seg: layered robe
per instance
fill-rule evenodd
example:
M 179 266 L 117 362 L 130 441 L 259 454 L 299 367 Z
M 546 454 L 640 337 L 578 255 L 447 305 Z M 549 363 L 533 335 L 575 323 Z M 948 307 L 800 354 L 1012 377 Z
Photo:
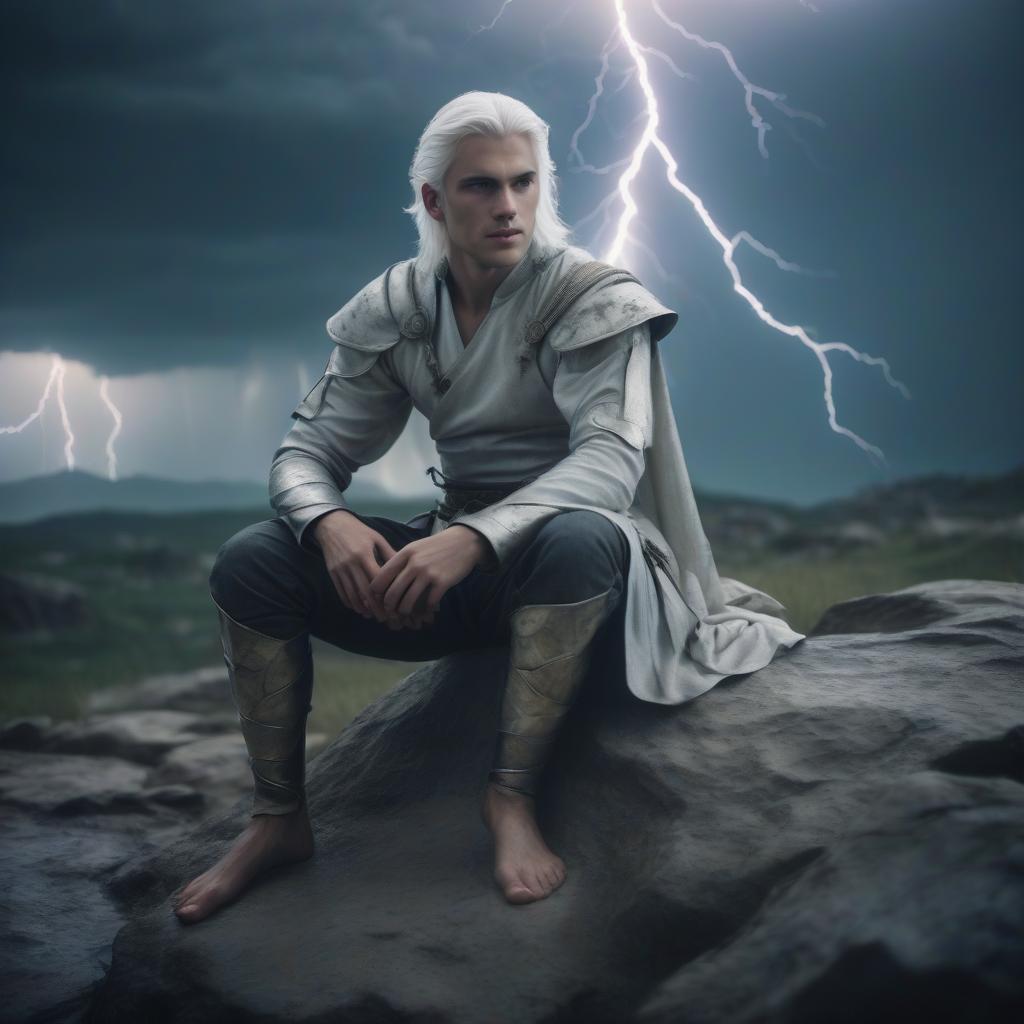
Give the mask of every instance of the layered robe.
M 398 439 L 414 407 L 427 419 L 446 480 L 498 486 L 528 481 L 503 499 L 479 511 L 457 514 L 449 523 L 435 517 L 434 531 L 460 523 L 484 535 L 491 550 L 485 572 L 500 572 L 548 519 L 568 509 L 589 509 L 606 517 L 622 531 L 630 546 L 625 615 L 626 684 L 642 700 L 675 705 L 693 699 L 727 676 L 755 671 L 804 638 L 784 621 L 780 603 L 753 587 L 719 575 L 695 503 L 670 402 L 658 345 L 679 319 L 634 279 L 598 284 L 569 307 L 537 344 L 529 345 L 527 327 L 573 268 L 594 258 L 578 246 L 543 249 L 535 242 L 495 291 L 489 311 L 468 344 L 461 340 L 447 283 L 447 261 L 427 269 L 410 260 L 394 265 L 364 288 L 326 322 L 334 346 L 322 377 L 291 416 L 296 421 L 275 454 L 270 475 L 270 501 L 303 546 L 315 547 L 309 525 L 328 511 L 349 506 L 343 495 L 357 469 L 380 458 Z

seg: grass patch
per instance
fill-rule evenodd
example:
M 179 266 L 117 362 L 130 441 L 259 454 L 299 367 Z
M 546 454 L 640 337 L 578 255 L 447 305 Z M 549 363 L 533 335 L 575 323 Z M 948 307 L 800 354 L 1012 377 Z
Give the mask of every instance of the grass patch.
M 40 713 L 59 719 L 80 717 L 91 693 L 108 687 L 129 685 L 151 675 L 222 664 L 215 609 L 208 592 L 208 575 L 218 548 L 229 536 L 265 515 L 234 511 L 165 515 L 94 513 L 48 519 L 38 523 L 0 527 L 0 562 L 7 571 L 25 571 L 79 585 L 86 596 L 87 620 L 71 629 L 0 634 L 3 685 L 0 689 L 0 719 Z M 715 549 L 720 573 L 766 591 L 786 605 L 788 622 L 797 630 L 808 633 L 825 609 L 842 600 L 944 578 L 1024 581 L 1024 542 L 1003 536 L 980 536 L 935 541 L 905 534 L 858 553 L 819 559 L 775 557 L 747 563 L 730 560 L 728 551 Z M 363 707 L 416 668 L 418 664 L 359 657 L 315 641 L 317 670 L 310 729 L 334 735 Z M 366 508 L 366 512 L 405 521 L 425 508 L 422 502 Z

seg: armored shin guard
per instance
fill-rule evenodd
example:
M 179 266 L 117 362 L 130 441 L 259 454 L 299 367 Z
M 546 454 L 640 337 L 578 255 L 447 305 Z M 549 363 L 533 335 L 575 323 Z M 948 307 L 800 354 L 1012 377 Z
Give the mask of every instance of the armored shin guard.
M 500 787 L 531 796 L 535 795 L 539 777 L 558 729 L 586 675 L 595 634 L 612 610 L 613 588 L 599 595 L 573 604 L 523 606 L 513 613 L 510 622 L 511 630 L 510 665 L 503 702 L 495 766 L 490 773 L 490 781 Z
M 309 634 L 304 632 L 289 640 L 275 639 L 237 623 L 218 607 L 221 637 L 232 693 L 248 753 L 254 780 L 254 798 L 251 814 L 284 814 L 296 810 L 304 803 L 305 735 L 313 683 L 313 663 Z

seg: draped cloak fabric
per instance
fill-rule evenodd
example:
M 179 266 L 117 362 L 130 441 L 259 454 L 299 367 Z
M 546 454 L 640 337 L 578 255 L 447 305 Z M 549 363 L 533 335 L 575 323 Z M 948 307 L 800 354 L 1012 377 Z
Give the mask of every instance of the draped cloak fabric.
M 594 257 L 576 246 L 543 249 L 535 242 L 497 288 L 489 311 L 467 346 L 461 340 L 446 283 L 446 261 L 431 270 L 403 260 L 370 283 L 326 323 L 335 345 L 322 378 L 292 414 L 295 423 L 276 452 L 270 474 L 270 501 L 302 545 L 312 546 L 310 524 L 329 510 L 350 507 L 342 495 L 357 468 L 382 456 L 400 435 L 414 406 L 427 418 L 446 480 L 495 484 L 530 481 L 490 507 L 434 523 L 434 531 L 457 523 L 476 530 L 488 540 L 493 558 L 483 571 L 498 572 L 549 518 L 568 509 L 589 509 L 615 522 L 629 542 L 631 557 L 625 597 L 625 659 L 629 691 L 644 701 L 675 705 L 693 699 L 727 676 L 752 672 L 770 663 L 779 648 L 791 648 L 805 637 L 787 626 L 779 602 L 749 585 L 719 575 L 696 506 L 671 405 L 657 342 L 670 332 L 679 318 L 634 280 L 602 282 L 583 295 L 554 324 L 521 369 L 525 329 L 568 272 Z

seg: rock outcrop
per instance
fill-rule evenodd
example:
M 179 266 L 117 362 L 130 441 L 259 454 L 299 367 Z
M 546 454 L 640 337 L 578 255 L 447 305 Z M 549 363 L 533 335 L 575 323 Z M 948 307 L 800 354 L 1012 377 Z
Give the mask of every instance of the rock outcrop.
M 122 919 L 106 977 L 91 996 L 89 1021 L 386 1021 L 596 1024 L 810 1024 L 891 1020 L 1017 1021 L 1024 999 L 1024 585 L 947 580 L 836 605 L 804 642 L 755 674 L 727 679 L 692 703 L 675 708 L 641 703 L 626 691 L 614 661 L 602 656 L 556 747 L 539 809 L 544 834 L 568 864 L 569 878 L 549 899 L 525 906 L 508 906 L 492 880 L 491 843 L 477 810 L 493 752 L 507 655 L 499 650 L 458 654 L 419 669 L 365 711 L 310 763 L 308 789 L 318 850 L 312 860 L 270 873 L 241 899 L 199 925 L 180 925 L 168 896 L 226 849 L 246 818 L 247 794 L 170 842 L 139 831 L 142 852 L 132 858 L 114 820 L 142 819 L 116 795 L 137 788 L 152 805 L 151 820 L 187 820 L 182 793 L 189 789 L 187 744 L 201 744 L 215 772 L 220 748 L 185 718 L 167 722 L 185 742 L 123 778 L 111 767 L 106 810 L 90 810 L 94 841 L 67 850 L 89 850 L 93 897 L 70 915 L 96 964 L 109 956 L 100 943 Z M 45 727 L 26 758 L 115 759 L 102 744 L 93 754 L 45 752 Z M 120 753 L 152 751 L 137 731 Z M 0 800 L 17 803 L 19 788 L 0 779 Z M 47 812 L 55 821 L 78 821 L 58 804 Z M 95 879 L 108 880 L 99 903 Z
M 94 989 L 109 966 L 111 942 L 125 919 L 121 908 L 109 890 L 109 879 L 124 863 L 153 855 L 191 829 L 206 816 L 225 813 L 250 791 L 251 781 L 245 750 L 231 706 L 226 670 L 223 666 L 179 675 L 154 677 L 137 687 L 97 693 L 90 702 L 95 710 L 80 721 L 55 724 L 46 716 L 18 719 L 0 727 L 0 874 L 5 879 L 0 902 L 0 990 L 3 994 L 0 1021 L 75 1021 L 83 1019 Z M 310 735 L 311 752 L 326 738 Z
M 241 805 L 164 851 L 119 869 L 111 884 L 131 918 L 114 943 L 112 967 L 93 1007 L 95 1021 L 170 1020 L 187 1004 L 189 1020 L 517 1022 L 694 1022 L 1015 1019 L 1024 1004 L 1024 793 L 1016 760 L 1024 714 L 1024 586 L 949 580 L 833 607 L 809 639 L 756 674 L 728 679 L 688 706 L 640 704 L 607 675 L 593 677 L 558 744 L 539 812 L 547 837 L 569 866 L 568 882 L 545 902 L 507 906 L 491 879 L 491 843 L 477 813 L 499 715 L 504 653 L 484 651 L 454 656 L 419 670 L 361 714 L 311 765 L 308 794 L 319 849 L 311 861 L 272 873 L 241 900 L 197 926 L 181 926 L 171 913 L 168 896 L 223 851 L 243 821 Z
M 30 572 L 0 573 L 0 633 L 23 633 L 35 630 L 59 630 L 88 623 L 91 615 L 86 593 L 82 587 L 69 581 Z

